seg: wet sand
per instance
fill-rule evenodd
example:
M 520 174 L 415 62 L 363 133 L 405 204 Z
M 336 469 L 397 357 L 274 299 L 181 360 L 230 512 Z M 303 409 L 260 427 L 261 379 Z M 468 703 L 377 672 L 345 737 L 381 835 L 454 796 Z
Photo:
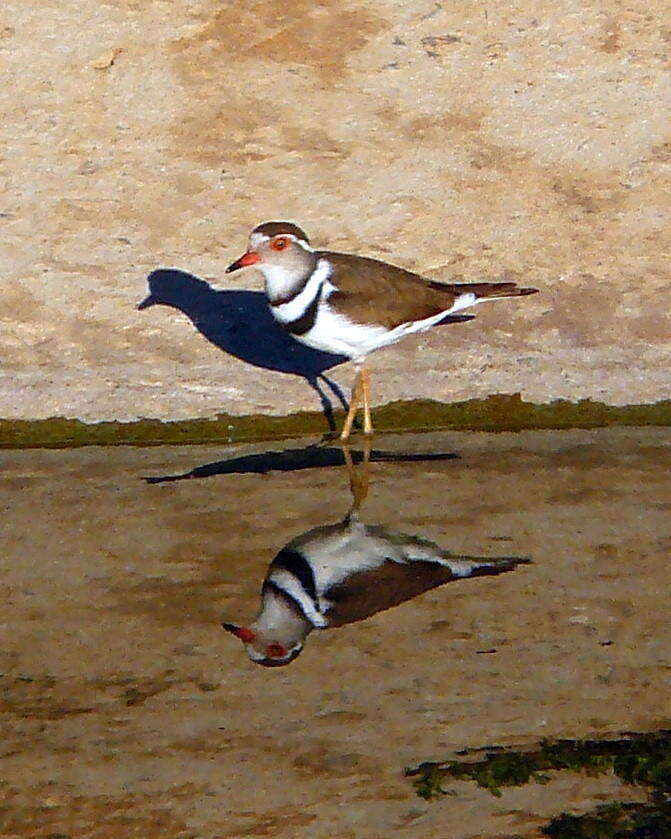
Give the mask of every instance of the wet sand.
M 156 837 L 218 839 L 248 836 L 308 837 L 533 837 L 546 820 L 564 810 L 580 812 L 612 799 L 642 800 L 644 793 L 613 778 L 556 773 L 549 784 L 506 789 L 499 799 L 465 781 L 450 785 L 455 794 L 433 803 L 420 800 L 402 770 L 423 761 L 448 759 L 458 750 L 491 745 L 532 746 L 544 738 L 597 736 L 669 727 L 671 535 L 671 431 L 664 429 L 485 434 L 453 433 L 375 438 L 376 449 L 411 452 L 455 452 L 459 459 L 423 463 L 376 463 L 363 520 L 427 537 L 456 553 L 529 556 L 534 563 L 502 576 L 450 583 L 360 623 L 312 634 L 300 658 L 284 669 L 255 667 L 219 621 L 252 619 L 267 565 L 282 546 L 300 532 L 341 519 L 350 505 L 347 474 L 338 467 L 269 474 L 230 474 L 150 486 L 141 477 L 172 474 L 269 447 L 90 448 L 73 451 L 2 451 L 2 617 L 0 625 L 0 691 L 1 733 L 0 832 L 3 837 Z M 289 441 L 274 448 L 297 448 L 308 441 Z

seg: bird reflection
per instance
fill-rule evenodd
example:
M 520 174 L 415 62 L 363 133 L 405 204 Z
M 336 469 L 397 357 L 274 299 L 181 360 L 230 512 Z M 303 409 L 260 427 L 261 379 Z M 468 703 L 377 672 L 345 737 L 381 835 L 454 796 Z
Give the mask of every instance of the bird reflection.
M 469 577 L 499 574 L 529 563 L 529 559 L 513 556 L 489 557 L 455 554 L 420 536 L 393 531 L 379 525 L 366 524 L 361 520 L 360 509 L 368 493 L 370 474 L 370 447 L 365 451 L 361 468 L 354 468 L 350 449 L 343 447 L 353 500 L 350 510 L 341 522 L 313 528 L 290 541 L 272 561 L 262 585 L 260 610 L 249 626 L 226 622 L 222 626 L 241 640 L 251 661 L 266 666 L 283 666 L 295 660 L 302 650 L 306 639 L 313 630 L 338 627 L 361 620 L 402 603 L 442 584 Z

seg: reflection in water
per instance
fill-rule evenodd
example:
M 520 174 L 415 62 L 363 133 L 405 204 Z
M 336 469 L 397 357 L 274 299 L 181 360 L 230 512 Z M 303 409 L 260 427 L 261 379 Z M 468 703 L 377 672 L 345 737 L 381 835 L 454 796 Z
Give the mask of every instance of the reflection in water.
M 398 605 L 434 587 L 462 578 L 497 574 L 514 569 L 518 564 L 528 564 L 530 560 L 516 556 L 488 557 L 453 554 L 421 536 L 392 531 L 378 525 L 367 525 L 360 519 L 360 508 L 368 492 L 370 451 L 366 452 L 360 472 L 355 470 L 349 448 L 343 447 L 343 453 L 349 472 L 353 503 L 343 522 L 314 528 L 290 541 L 272 561 L 261 589 L 261 608 L 255 620 L 248 626 L 224 622 L 223 627 L 242 640 L 252 661 L 267 666 L 287 665 L 301 653 L 307 636 L 315 629 L 333 628 L 364 619 L 378 612 Z

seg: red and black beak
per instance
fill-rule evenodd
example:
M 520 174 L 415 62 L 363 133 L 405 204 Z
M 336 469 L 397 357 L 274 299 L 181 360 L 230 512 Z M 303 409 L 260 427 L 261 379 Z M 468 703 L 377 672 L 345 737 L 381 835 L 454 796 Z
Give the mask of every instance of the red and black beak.
M 260 256 L 255 251 L 247 251 L 244 255 L 227 267 L 226 273 L 230 273 L 239 269 L 253 265 L 260 261 Z
M 253 631 L 246 627 L 231 623 L 222 623 L 223 628 L 237 637 L 245 643 L 252 643 L 256 636 Z

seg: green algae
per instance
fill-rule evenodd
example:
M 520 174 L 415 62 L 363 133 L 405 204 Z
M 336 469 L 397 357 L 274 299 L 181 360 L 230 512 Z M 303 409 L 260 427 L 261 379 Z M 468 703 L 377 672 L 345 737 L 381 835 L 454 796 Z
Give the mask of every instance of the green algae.
M 466 430 L 495 432 L 540 429 L 594 428 L 613 426 L 671 426 L 671 399 L 655 403 L 620 406 L 613 406 L 587 399 L 576 402 L 558 400 L 541 404 L 524 401 L 518 393 L 491 396 L 487 398 L 447 404 L 429 400 L 391 403 L 377 410 L 374 417 L 375 426 L 377 430 L 404 431 L 427 429 Z
M 413 769 L 406 769 L 406 776 L 415 778 L 414 784 L 419 796 L 426 798 L 439 797 L 442 781 L 448 778 L 455 780 L 472 780 L 496 796 L 501 796 L 501 787 L 522 785 L 532 780 L 543 782 L 547 780 L 546 772 L 554 770 L 582 771 L 594 775 L 612 771 L 626 783 L 634 785 L 644 785 L 665 793 L 671 793 L 671 729 L 643 734 L 631 734 L 615 740 L 570 740 L 544 741 L 536 751 L 517 752 L 500 749 L 487 750 L 483 759 L 474 762 L 461 760 L 438 763 L 433 762 L 423 763 Z
M 131 422 L 109 421 L 88 424 L 79 420 L 56 417 L 43 420 L 0 420 L 0 448 L 70 448 L 93 445 L 102 446 L 126 445 L 141 446 L 251 442 L 320 433 L 324 430 L 318 416 L 295 414 L 287 417 L 252 416 L 240 417 L 221 415 L 215 420 L 198 419 L 179 421 L 164 421 L 152 419 L 143 419 Z
M 467 759 L 441 763 L 427 762 L 406 770 L 405 775 L 414 778 L 413 784 L 418 795 L 428 800 L 452 793 L 442 785 L 448 780 L 472 780 L 495 796 L 501 796 L 501 787 L 520 786 L 531 781 L 547 783 L 549 771 L 570 771 L 596 775 L 612 772 L 625 783 L 646 788 L 649 800 L 644 803 L 628 803 L 612 802 L 583 815 L 561 814 L 541 829 L 544 835 L 557 839 L 652 839 L 671 837 L 671 729 L 642 734 L 629 734 L 615 740 L 573 740 L 543 741 L 537 750 L 516 752 L 502 749 L 487 749 L 484 758 L 473 762 Z
M 578 816 L 563 814 L 554 819 L 542 829 L 543 834 L 554 839 L 669 839 L 671 835 L 671 802 L 659 799 L 654 802 L 642 804 L 615 803 L 599 807 L 590 813 Z
M 109 421 L 89 424 L 76 419 L 57 417 L 41 420 L 0 420 L 0 448 L 19 448 L 42 447 L 57 448 L 93 445 L 135 445 L 140 446 L 254 442 L 325 433 L 326 429 L 325 417 L 319 412 L 300 412 L 284 416 L 255 415 L 239 416 L 220 414 L 217 418 L 174 421 L 143 419 L 131 422 Z M 611 426 L 671 426 L 671 400 L 642 405 L 612 406 L 589 400 L 574 402 L 559 400 L 544 404 L 525 402 L 518 394 L 493 396 L 450 404 L 427 400 L 403 401 L 387 404 L 374 411 L 374 424 L 377 432 L 426 431 L 432 430 L 511 431 L 538 429 L 596 428 Z

